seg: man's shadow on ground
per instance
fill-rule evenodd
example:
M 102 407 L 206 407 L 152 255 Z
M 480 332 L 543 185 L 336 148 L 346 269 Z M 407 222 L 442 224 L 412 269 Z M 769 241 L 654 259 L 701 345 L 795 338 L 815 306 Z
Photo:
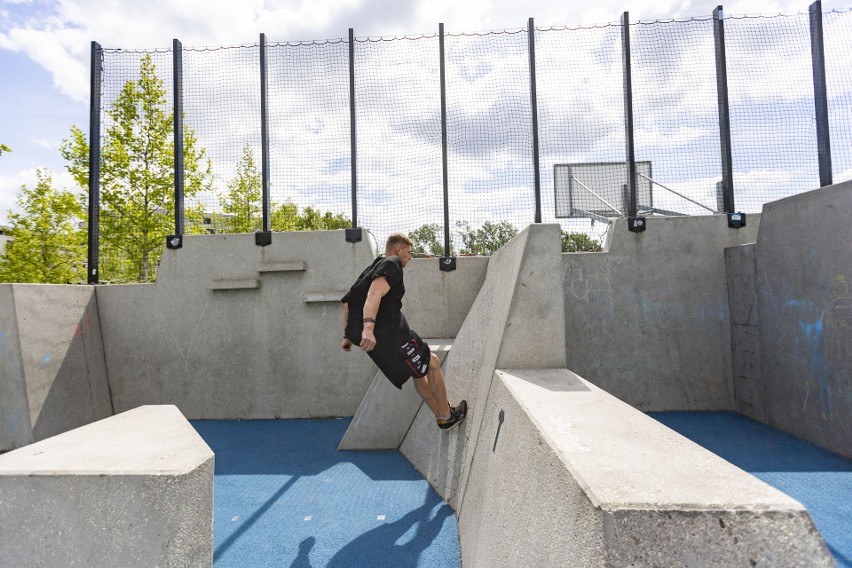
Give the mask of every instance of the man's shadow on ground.
M 426 502 L 420 507 L 411 511 L 396 521 L 382 524 L 362 534 L 339 550 L 323 568 L 369 568 L 374 567 L 417 568 L 421 554 L 430 546 L 440 532 L 447 517 L 455 513 L 445 502 L 427 498 Z M 320 568 L 311 563 L 310 554 L 316 543 L 316 538 L 312 536 L 305 539 L 300 543 L 298 555 L 289 568 Z M 402 544 L 397 544 L 398 540 L 416 526 L 414 535 Z M 432 514 L 433 509 L 438 502 L 441 506 Z

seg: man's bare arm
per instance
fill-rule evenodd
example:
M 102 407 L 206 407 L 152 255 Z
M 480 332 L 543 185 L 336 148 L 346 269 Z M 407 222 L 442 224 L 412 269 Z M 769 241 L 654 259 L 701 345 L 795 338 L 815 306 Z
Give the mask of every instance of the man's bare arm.
M 388 293 L 390 289 L 390 285 L 384 276 L 379 276 L 372 281 L 363 310 L 363 316 L 365 320 L 372 319 L 372 322 L 364 322 L 361 344 L 361 348 L 365 351 L 369 352 L 375 347 L 376 343 L 374 332 L 375 324 L 375 320 L 382 297 Z
M 344 302 L 343 305 L 343 323 L 344 335 L 348 319 L 348 314 L 349 312 L 348 303 Z M 350 340 L 344 336 L 341 345 L 342 349 L 347 352 L 351 350 L 352 344 Z

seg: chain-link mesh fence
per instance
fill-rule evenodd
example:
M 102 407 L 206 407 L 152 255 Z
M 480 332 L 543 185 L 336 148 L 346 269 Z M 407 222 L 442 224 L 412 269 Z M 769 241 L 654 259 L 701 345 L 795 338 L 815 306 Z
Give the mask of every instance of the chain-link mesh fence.
M 350 44 L 346 39 L 267 45 L 270 210 L 272 230 L 345 227 L 353 222 L 352 194 L 351 107 L 356 125 L 357 224 L 370 230 L 381 243 L 391 230 L 419 231 L 428 252 L 443 252 L 444 211 L 447 207 L 454 254 L 472 250 L 466 237 L 486 224 L 521 229 L 535 220 L 535 204 L 529 30 L 445 35 L 448 200 L 444 203 L 439 36 L 357 39 L 353 42 L 354 96 L 350 101 Z M 542 220 L 600 238 L 607 224 L 596 221 L 626 214 L 625 118 L 621 25 L 534 30 Z M 640 213 L 698 215 L 721 211 L 722 167 L 713 18 L 631 23 L 632 97 Z M 724 20 L 735 206 L 738 211 L 757 212 L 765 202 L 819 187 L 809 14 L 773 17 L 730 17 Z M 261 229 L 261 114 L 260 45 L 182 49 L 187 189 L 187 232 L 249 232 Z M 173 201 L 157 174 L 174 163 L 159 153 L 162 163 L 145 163 L 146 118 L 138 116 L 128 132 L 120 107 L 158 108 L 167 119 L 172 114 L 172 50 L 145 51 L 103 50 L 102 279 L 119 281 L 145 277 L 145 269 L 120 269 L 121 255 L 157 255 L 162 240 L 145 253 L 149 235 L 170 232 Z M 826 13 L 823 17 L 834 183 L 852 178 L 852 69 L 852 11 Z M 109 201 L 109 188 L 123 186 L 153 212 L 119 211 L 119 204 Z M 117 162 L 122 144 L 139 146 L 126 164 Z M 174 143 L 170 132 L 157 131 L 159 149 Z M 160 192 L 145 196 L 146 182 Z

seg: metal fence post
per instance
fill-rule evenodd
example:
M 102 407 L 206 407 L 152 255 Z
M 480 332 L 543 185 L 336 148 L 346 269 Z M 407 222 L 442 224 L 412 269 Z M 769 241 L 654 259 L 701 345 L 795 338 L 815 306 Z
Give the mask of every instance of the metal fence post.
M 87 258 L 87 284 L 99 284 L 99 220 L 101 137 L 101 94 L 103 67 L 103 49 L 97 42 L 91 41 L 91 55 L 90 116 L 89 135 L 90 139 L 89 156 L 89 189 Z
M 443 204 L 444 208 L 444 256 L 439 259 L 439 268 L 443 271 L 453 271 L 456 267 L 456 260 L 451 254 L 449 218 L 448 189 L 448 166 L 447 133 L 446 90 L 445 69 L 444 24 L 439 22 L 439 42 L 440 76 L 441 121 L 442 141 Z
M 268 132 L 267 93 L 267 67 L 266 38 L 265 33 L 260 33 L 260 74 L 261 116 L 262 190 L 262 227 L 260 232 L 255 233 L 255 241 L 257 246 L 266 246 L 271 244 L 270 211 L 269 178 L 269 155 Z
M 534 167 L 535 223 L 541 223 L 541 188 L 540 177 L 539 154 L 538 124 L 537 109 L 536 71 L 535 66 L 535 38 L 534 19 L 529 17 L 528 24 L 529 58 L 530 75 L 532 123 L 533 165 Z
M 816 0 L 809 8 L 811 45 L 817 136 L 820 186 L 832 185 L 832 172 L 827 95 L 827 87 L 825 67 L 824 45 L 821 0 Z
M 623 82 L 626 152 L 627 186 L 629 193 L 628 208 L 628 229 L 637 233 L 645 229 L 644 218 L 637 218 L 637 186 L 634 141 L 631 60 L 629 20 L 629 14 L 626 10 L 621 17 L 623 57 Z
M 722 171 L 722 210 L 726 213 L 732 213 L 735 209 L 733 186 L 731 136 L 729 102 L 727 82 L 727 71 L 725 47 L 723 6 L 719 5 L 713 12 L 714 37 L 716 68 L 717 93 Z
M 173 39 L 173 89 L 174 151 L 174 196 L 175 234 L 167 236 L 167 248 L 174 249 L 181 248 L 184 231 L 184 186 L 185 182 L 184 161 L 183 94 L 182 57 L 182 43 L 177 39 Z
M 351 167 L 351 182 L 352 204 L 352 228 L 358 227 L 357 194 L 357 158 L 355 92 L 354 48 L 354 32 L 353 28 L 349 28 L 349 66 L 350 122 Z
M 361 241 L 363 236 L 362 231 L 358 226 L 357 193 L 357 144 L 356 121 L 355 88 L 354 45 L 354 32 L 353 28 L 349 28 L 349 90 L 350 132 L 351 192 L 352 214 L 352 227 L 345 229 L 345 238 L 346 242 L 356 243 Z

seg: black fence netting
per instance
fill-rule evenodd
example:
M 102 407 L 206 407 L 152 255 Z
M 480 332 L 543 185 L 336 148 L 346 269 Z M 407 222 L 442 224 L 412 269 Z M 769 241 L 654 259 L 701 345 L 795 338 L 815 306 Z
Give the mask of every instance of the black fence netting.
M 174 176 L 172 58 L 171 50 L 148 51 L 105 50 L 103 57 L 100 142 L 101 148 L 99 238 L 99 279 L 103 282 L 144 282 L 153 280 L 167 234 L 174 230 Z
M 447 152 L 446 201 L 444 196 L 439 35 L 327 41 L 268 43 L 266 50 L 270 226 L 273 231 L 360 226 L 370 230 L 380 244 L 391 231 L 416 232 L 425 252 L 444 253 L 445 209 L 453 254 L 479 251 L 476 238 L 511 234 L 536 218 L 535 150 L 539 160 L 541 220 L 600 239 L 610 219 L 628 214 L 622 25 L 533 29 L 536 96 L 532 96 L 530 29 L 444 35 Z M 634 23 L 630 25 L 633 123 L 638 213 L 649 215 L 699 215 L 722 212 L 723 153 L 721 148 L 714 19 L 709 16 L 694 19 Z M 724 22 L 734 201 L 736 211 L 758 212 L 764 203 L 820 186 L 809 13 L 771 17 L 727 17 Z M 100 260 L 103 281 L 144 281 L 153 279 L 164 236 L 174 231 L 172 50 L 133 51 L 103 50 Z M 254 232 L 262 229 L 261 186 L 262 160 L 261 47 L 257 44 L 230 48 L 182 48 L 186 232 Z M 827 90 L 834 183 L 852 178 L 852 70 L 852 10 L 823 14 Z M 353 209 L 353 160 L 357 174 Z M 537 119 L 538 147 L 534 142 L 534 115 Z M 354 77 L 354 97 L 350 97 L 350 71 Z
M 300 219 L 304 219 L 306 208 L 319 215 L 327 214 L 336 221 L 326 227 L 351 226 L 352 213 L 351 184 L 349 83 L 349 48 L 347 40 L 334 40 L 326 42 L 270 43 L 267 49 L 268 85 L 270 196 L 271 230 L 278 231 L 301 229 Z
M 606 228 L 605 222 L 595 225 L 586 212 L 609 218 L 626 213 L 622 186 L 626 183 L 624 109 L 621 28 L 618 24 L 598 27 L 576 28 L 552 28 L 536 31 L 535 45 L 542 201 L 542 220 L 548 222 L 559 221 L 566 230 L 588 233 L 599 240 Z
M 813 82 L 808 14 L 767 18 L 731 18 L 726 21 L 726 42 L 735 195 L 738 209 L 748 212 L 759 212 L 763 203 L 819 187 Z
M 497 32 L 480 35 L 449 35 L 445 40 L 449 211 L 450 229 L 454 252 L 474 252 L 471 241 L 465 242 L 461 235 L 469 235 L 487 222 L 493 227 L 504 225 L 504 232 L 522 229 L 534 219 L 533 166 L 528 36 L 525 30 L 513 32 Z
M 359 225 L 370 229 L 381 246 L 387 235 L 394 230 L 409 232 L 421 226 L 438 224 L 443 228 L 443 202 L 439 62 L 439 46 L 436 34 L 413 38 L 355 41 L 355 99 L 358 143 L 357 160 Z
M 852 51 L 852 11 L 844 12 L 828 12 L 824 14 L 823 25 L 825 40 L 825 50 L 828 110 L 832 158 L 833 183 L 852 179 L 852 65 L 850 65 L 849 55 Z
M 261 190 L 259 180 L 261 159 L 260 76 L 258 64 L 259 47 L 255 45 L 215 49 L 183 48 L 183 84 L 186 184 L 186 232 L 251 232 L 260 230 Z M 196 176 L 190 177 L 189 168 L 197 168 Z M 186 150 L 189 143 L 194 147 L 192 155 Z

